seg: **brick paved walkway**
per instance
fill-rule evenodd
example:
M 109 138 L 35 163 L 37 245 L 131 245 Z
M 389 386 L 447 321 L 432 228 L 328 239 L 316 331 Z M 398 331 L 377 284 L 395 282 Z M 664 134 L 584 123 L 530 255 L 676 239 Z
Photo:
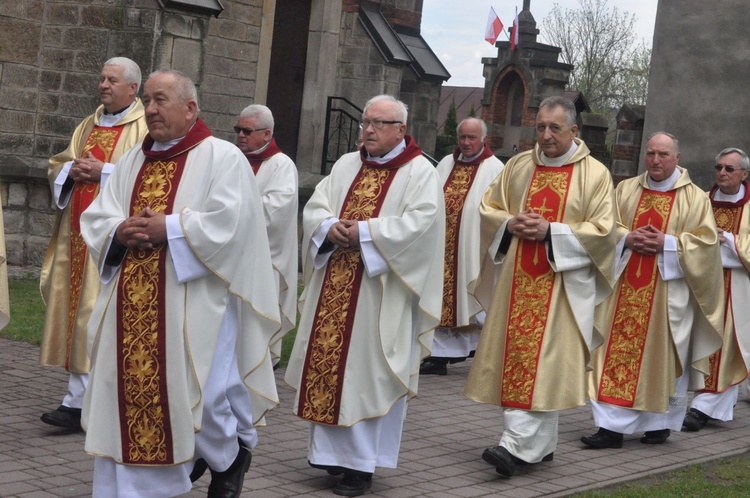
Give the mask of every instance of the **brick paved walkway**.
M 674 433 L 666 445 L 642 445 L 636 436 L 627 437 L 621 450 L 585 450 L 578 438 L 595 430 L 588 406 L 563 412 L 560 419 L 560 441 L 553 462 L 540 464 L 509 479 L 500 478 L 480 457 L 484 448 L 497 443 L 502 427 L 500 411 L 494 407 L 471 402 L 461 395 L 469 363 L 449 366 L 449 375 L 443 377 L 429 376 L 421 378 L 420 395 L 409 405 L 398 469 L 378 469 L 368 496 L 391 497 L 465 497 L 494 496 L 518 498 L 541 496 L 562 496 L 612 483 L 638 479 L 651 474 L 747 451 L 750 443 L 750 407 L 743 394 L 735 412 L 736 421 L 711 425 L 700 433 Z M 1 498 L 90 497 L 93 459 L 83 452 L 83 434 L 67 433 L 46 425 L 39 420 L 41 413 L 58 407 L 68 379 L 61 369 L 43 368 L 37 364 L 38 347 L 0 338 L 0 494 Z M 293 496 L 334 497 L 329 489 L 335 482 L 323 472 L 308 467 L 306 461 L 307 426 L 291 414 L 292 392 L 282 381 L 283 371 L 277 374 L 282 406 L 268 416 L 268 427 L 259 429 L 260 441 L 245 481 L 246 496 L 267 497 L 289 497 Z M 205 496 L 209 478 L 205 475 L 187 497 Z

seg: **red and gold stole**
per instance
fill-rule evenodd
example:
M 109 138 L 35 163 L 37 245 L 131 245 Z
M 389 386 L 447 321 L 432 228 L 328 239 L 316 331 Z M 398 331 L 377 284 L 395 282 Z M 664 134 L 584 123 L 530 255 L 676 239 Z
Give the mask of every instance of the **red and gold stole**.
M 634 406 L 651 315 L 658 276 L 657 255 L 646 255 L 633 252 L 623 275 L 604 361 L 598 396 L 599 401 L 619 406 L 628 407 Z M 660 192 L 644 189 L 634 215 L 631 230 L 650 225 L 665 233 L 677 190 Z
M 121 266 L 117 292 L 118 394 L 123 463 L 142 465 L 162 465 L 174 463 L 168 394 L 166 338 L 167 333 L 166 314 L 166 270 L 167 244 L 162 244 L 150 250 L 129 250 Z M 168 150 L 156 152 L 150 151 L 154 140 L 147 136 L 141 148 L 146 157 L 133 188 L 130 210 L 131 215 L 137 215 L 147 206 L 158 213 L 171 214 L 174 209 L 174 200 L 190 150 L 212 134 L 200 118 L 185 138 Z
M 547 257 L 545 243 L 520 239 L 515 257 L 513 280 L 510 298 L 501 397 L 502 406 L 524 409 L 530 409 L 532 404 L 537 370 L 552 294 L 555 276 Z M 570 164 L 562 167 L 551 167 L 537 166 L 532 177 L 526 202 L 526 209 L 532 208 L 549 222 L 560 222 L 563 218 L 574 167 Z
M 338 425 L 345 370 L 364 267 L 359 248 L 337 248 L 329 259 L 319 296 L 302 374 L 297 415 L 306 420 L 321 424 Z M 394 159 L 381 165 L 368 161 L 362 148 L 361 153 L 363 165 L 350 186 L 339 216 L 343 220 L 365 221 L 378 216 L 390 186 L 399 168 L 422 153 L 412 138 L 407 136 L 407 149 Z
M 268 159 L 274 155 L 282 152 L 278 147 L 274 139 L 272 138 L 267 147 L 262 151 L 258 153 L 246 153 L 245 155 L 249 162 L 254 173 L 256 176 L 263 162 Z
M 459 252 L 458 248 L 460 228 L 463 210 L 467 195 L 474 181 L 481 162 L 492 155 L 491 150 L 485 146 L 480 155 L 471 162 L 459 161 L 460 151 L 457 147 L 453 153 L 454 165 L 444 185 L 444 193 L 446 217 L 446 231 L 443 300 L 440 327 L 456 327 L 456 302 L 457 285 L 456 276 L 458 269 Z
M 716 186 L 711 190 L 710 194 L 715 220 L 718 228 L 726 232 L 736 235 L 739 233 L 743 210 L 746 204 L 750 199 L 750 185 L 744 182 L 746 188 L 744 198 L 735 203 L 729 202 L 716 201 L 712 198 L 718 189 Z M 722 357 L 722 348 L 713 353 L 709 358 L 709 373 L 704 380 L 705 385 L 701 392 L 719 393 L 718 387 L 719 375 Z M 731 278 L 732 274 L 731 269 L 725 269 L 723 273 L 724 277 L 725 303 L 725 328 L 726 326 L 726 321 L 732 312 L 731 307 Z M 731 340 L 736 341 L 736 334 L 732 334 Z
M 70 201 L 71 210 L 70 221 L 70 290 L 66 361 L 66 369 L 68 369 L 75 321 L 82 289 L 84 265 L 87 253 L 86 246 L 80 232 L 80 217 L 83 212 L 93 201 L 99 190 L 99 183 L 93 183 L 75 182 Z M 104 162 L 111 162 L 113 152 L 125 126 L 106 127 L 95 125 L 92 129 L 84 144 L 81 154 L 83 158 L 89 151 L 98 159 Z

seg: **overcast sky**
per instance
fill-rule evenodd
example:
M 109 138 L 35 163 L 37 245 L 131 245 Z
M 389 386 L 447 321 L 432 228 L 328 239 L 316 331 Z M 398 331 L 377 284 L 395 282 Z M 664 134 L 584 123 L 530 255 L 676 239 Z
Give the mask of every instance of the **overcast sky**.
M 481 57 L 495 57 L 498 50 L 483 39 L 490 7 L 494 8 L 504 25 L 504 33 L 497 39 L 508 41 L 507 32 L 513 22 L 516 5 L 520 11 L 523 7 L 523 0 L 516 0 L 515 4 L 508 1 L 476 0 L 424 0 L 423 6 L 421 31 L 422 35 L 452 76 L 445 85 L 484 87 Z M 637 39 L 644 39 L 649 47 L 652 43 L 657 4 L 657 0 L 609 0 L 608 8 L 617 7 L 618 11 L 635 14 L 636 18 L 635 27 Z M 578 0 L 531 0 L 530 9 L 538 28 L 557 2 L 563 10 L 580 8 Z

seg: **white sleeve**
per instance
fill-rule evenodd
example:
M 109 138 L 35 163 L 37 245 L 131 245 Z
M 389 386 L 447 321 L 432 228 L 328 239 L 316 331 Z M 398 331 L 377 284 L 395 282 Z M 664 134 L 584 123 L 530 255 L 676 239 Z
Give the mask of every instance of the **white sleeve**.
M 114 170 L 115 165 L 112 163 L 104 163 L 101 173 L 100 182 L 100 189 L 104 187 L 105 184 L 111 174 Z
M 550 223 L 551 244 L 554 257 L 554 261 L 549 261 L 554 272 L 563 272 L 587 267 L 592 264 L 592 260 L 583 246 L 567 224 L 555 222 Z
M 664 248 L 663 252 L 658 255 L 657 262 L 659 270 L 663 280 L 665 281 L 675 280 L 684 278 L 684 272 L 680 265 L 677 250 L 677 238 L 672 235 L 665 234 Z
M 54 196 L 56 204 L 60 209 L 64 209 L 69 202 L 72 189 L 68 190 L 63 194 L 63 187 L 68 177 L 73 161 L 68 161 L 63 166 L 60 172 L 56 178 L 54 184 L 53 196 Z
M 744 267 L 736 250 L 734 234 L 726 232 L 724 232 L 725 242 L 721 243 L 720 246 L 722 261 L 722 266 L 729 269 L 742 268 Z
M 372 239 L 367 221 L 359 221 L 358 225 L 361 256 L 364 263 L 365 269 L 369 277 L 373 277 L 382 274 L 389 270 L 389 266 L 377 249 Z
M 325 243 L 328 232 L 333 224 L 339 221 L 339 218 L 332 217 L 323 221 L 312 236 L 309 250 L 315 269 L 320 269 L 325 265 L 333 252 L 333 250 L 324 253 L 320 253 L 321 246 Z
M 173 262 L 179 283 L 183 283 L 210 275 L 211 271 L 202 262 L 195 254 L 190 247 L 185 237 L 181 227 L 179 214 L 166 215 L 167 240 L 169 247 L 169 253 Z

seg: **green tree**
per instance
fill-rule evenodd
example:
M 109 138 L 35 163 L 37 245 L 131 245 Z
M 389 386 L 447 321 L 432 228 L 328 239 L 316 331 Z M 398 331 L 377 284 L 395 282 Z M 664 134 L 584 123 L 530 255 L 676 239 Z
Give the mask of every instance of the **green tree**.
M 442 130 L 442 134 L 438 135 L 436 139 L 436 144 L 435 153 L 437 160 L 453 152 L 457 144 L 457 137 L 456 130 L 458 123 L 455 103 L 455 99 L 452 99 Z
M 470 109 L 470 110 L 468 114 L 468 117 L 476 117 L 476 112 L 473 102 Z
M 618 109 L 625 103 L 643 104 L 646 100 L 651 51 L 643 39 L 637 41 L 633 34 L 636 15 L 609 6 L 607 0 L 578 0 L 579 9 L 563 9 L 556 3 L 551 12 L 542 22 L 540 32 L 545 42 L 561 48 L 561 61 L 575 66 L 570 77 L 569 88 L 582 92 L 595 112 L 607 114 L 613 109 Z

